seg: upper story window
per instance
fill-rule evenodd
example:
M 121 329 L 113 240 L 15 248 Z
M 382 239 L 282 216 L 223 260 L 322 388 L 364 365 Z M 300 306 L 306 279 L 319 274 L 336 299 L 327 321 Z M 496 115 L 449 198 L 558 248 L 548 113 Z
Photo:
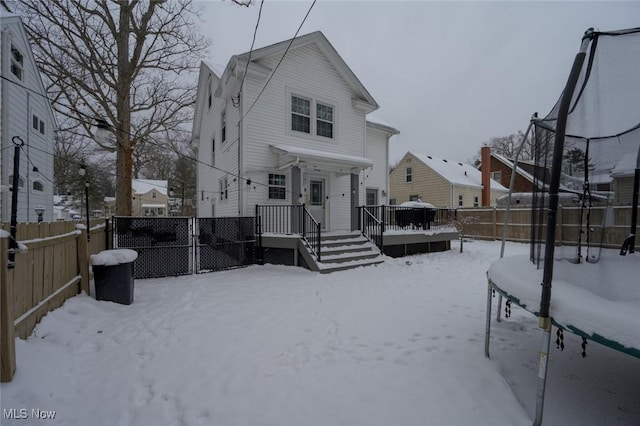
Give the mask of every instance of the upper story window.
M 220 189 L 220 200 L 224 200 L 228 199 L 228 181 L 227 176 L 219 181 Z
M 23 80 L 24 58 L 22 54 L 15 45 L 11 44 L 11 73 L 21 81 Z
M 463 207 L 464 204 L 463 199 L 463 195 L 459 195 L 458 198 L 458 205 L 459 207 Z
M 18 188 L 24 188 L 25 186 L 25 179 L 21 176 L 19 176 L 18 181 Z M 13 183 L 13 175 L 9 175 L 8 180 L 8 184 L 10 185 L 10 189 L 12 187 Z
M 501 182 L 502 172 L 500 171 L 494 171 L 496 172 L 491 172 L 491 178 L 495 181 L 500 183 Z
M 275 174 L 269 173 L 269 181 L 268 198 L 271 199 L 283 200 L 286 199 L 286 176 L 283 174 Z
M 33 191 L 43 192 L 44 190 L 44 186 L 42 182 L 35 180 L 37 181 L 33 181 L 32 186 Z
M 295 96 L 291 96 L 291 128 L 292 130 L 311 134 L 310 123 L 311 112 L 310 109 L 311 104 L 310 100 Z
M 226 109 L 224 109 L 221 114 L 221 143 L 224 143 L 226 140 Z
M 408 182 L 412 182 L 412 169 L 411 167 L 407 167 L 406 170 L 405 181 Z
M 209 76 L 208 83 L 208 108 L 210 109 L 212 105 L 212 100 L 213 96 L 212 89 L 212 81 L 211 76 Z
M 326 137 L 333 138 L 333 107 L 319 103 L 316 103 L 316 135 Z
M 40 133 L 44 135 L 45 133 L 45 125 L 44 121 L 39 118 L 36 114 L 32 114 L 32 128 Z
M 156 191 L 152 191 L 151 195 L 153 199 L 156 199 L 157 198 L 157 194 Z

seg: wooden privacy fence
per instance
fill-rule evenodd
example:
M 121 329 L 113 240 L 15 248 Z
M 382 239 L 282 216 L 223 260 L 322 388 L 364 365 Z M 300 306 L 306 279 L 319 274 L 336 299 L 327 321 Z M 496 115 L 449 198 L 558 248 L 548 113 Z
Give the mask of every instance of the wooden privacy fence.
M 631 206 L 599 206 L 590 208 L 589 229 L 589 237 L 591 245 L 601 245 L 606 248 L 620 248 L 625 239 L 629 235 L 631 219 Z M 465 236 L 481 239 L 497 240 L 502 239 L 506 208 L 466 208 L 457 210 L 458 219 L 466 217 L 478 217 L 478 222 L 466 224 L 464 231 Z M 586 231 L 587 221 L 586 217 L 587 209 L 582 211 L 581 207 L 567 207 L 559 206 L 557 218 L 556 233 L 556 245 L 576 245 L 578 241 L 582 214 L 582 228 Z M 532 238 L 531 233 L 531 207 L 526 208 L 511 208 L 509 214 L 509 223 L 507 227 L 507 240 L 519 242 L 530 242 Z M 586 243 L 587 236 L 582 234 L 582 244 Z M 639 249 L 640 239 L 636 239 L 636 248 Z M 546 221 L 546 213 L 541 220 Z M 543 226 L 543 237 L 545 235 Z
M 18 224 L 16 238 L 25 250 L 19 250 L 15 256 L 14 268 L 9 269 L 8 256 L 10 238 L 7 237 L 9 230 L 9 224 L 1 225 L 4 231 L 0 237 L 0 377 L 2 382 L 11 381 L 16 368 L 15 349 L 15 336 L 26 339 L 32 332 L 38 322 L 49 312 L 59 307 L 68 299 L 83 291 L 89 294 L 89 256 L 107 248 L 108 238 L 106 220 L 96 220 L 91 223 L 90 242 L 87 241 L 87 231 L 85 226 L 78 226 L 77 222 L 30 223 Z

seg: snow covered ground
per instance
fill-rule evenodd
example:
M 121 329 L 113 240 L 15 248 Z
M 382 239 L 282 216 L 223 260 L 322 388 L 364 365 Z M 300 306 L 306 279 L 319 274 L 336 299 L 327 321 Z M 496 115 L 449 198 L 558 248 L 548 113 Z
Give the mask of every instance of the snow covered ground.
M 27 341 L 16 340 L 18 370 L 12 383 L 1 384 L 2 425 L 35 423 L 31 409 L 55 411 L 55 419 L 37 424 L 97 425 L 530 425 L 534 414 L 539 350 L 542 336 L 534 317 L 514 305 L 510 319 L 492 323 L 491 361 L 484 358 L 483 349 L 487 268 L 499 256 L 499 242 L 467 242 L 461 255 L 456 244 L 451 251 L 388 260 L 382 265 L 323 275 L 299 268 L 269 265 L 184 277 L 135 281 L 135 302 L 128 306 L 96 301 L 84 294 L 69 300 L 63 307 L 46 316 Z M 586 359 L 582 358 L 579 338 L 565 333 L 565 351 L 551 347 L 544 423 L 551 425 L 640 424 L 640 360 L 589 342 Z M 507 254 L 527 254 L 528 245 L 508 244 Z M 7 420 L 11 413 L 30 420 Z

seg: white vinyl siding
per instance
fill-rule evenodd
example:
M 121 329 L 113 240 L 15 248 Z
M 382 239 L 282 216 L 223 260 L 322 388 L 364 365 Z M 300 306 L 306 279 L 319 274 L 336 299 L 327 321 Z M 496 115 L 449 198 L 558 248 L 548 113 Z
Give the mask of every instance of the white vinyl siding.
M 53 159 L 51 152 L 54 123 L 54 117 L 42 83 L 39 71 L 33 59 L 30 46 L 23 26 L 18 17 L 3 17 L 3 30 L 0 35 L 0 52 L 6 78 L 0 82 L 2 119 L 0 126 L 5 137 L 0 138 L 3 153 L 0 157 L 0 186 L 11 186 L 9 176 L 13 175 L 13 155 L 3 155 L 12 151 L 13 145 L 11 138 L 18 135 L 25 143 L 23 156 L 18 173 L 24 182 L 18 194 L 18 222 L 37 221 L 35 206 L 44 206 L 43 220 L 46 222 L 54 220 L 53 205 L 53 185 L 44 184 L 47 179 L 53 180 Z M 11 195 L 9 191 L 2 191 L 0 206 L 0 221 L 9 223 L 11 214 Z M 33 115 L 38 116 L 37 129 L 33 127 Z M 34 190 L 33 185 L 35 181 L 39 181 Z M 38 172 L 32 170 L 37 166 Z M 25 160 L 28 154 L 29 161 Z

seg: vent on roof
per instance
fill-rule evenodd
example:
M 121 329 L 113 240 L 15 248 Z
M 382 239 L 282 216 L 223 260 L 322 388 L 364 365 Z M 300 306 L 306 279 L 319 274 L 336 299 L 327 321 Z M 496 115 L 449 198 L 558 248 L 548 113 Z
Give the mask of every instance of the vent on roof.
M 432 159 L 432 157 L 430 156 L 426 156 L 430 159 Z
M 459 162 L 457 163 L 461 166 L 463 166 L 463 164 Z
M 449 162 L 445 159 L 443 159 L 444 162 Z

